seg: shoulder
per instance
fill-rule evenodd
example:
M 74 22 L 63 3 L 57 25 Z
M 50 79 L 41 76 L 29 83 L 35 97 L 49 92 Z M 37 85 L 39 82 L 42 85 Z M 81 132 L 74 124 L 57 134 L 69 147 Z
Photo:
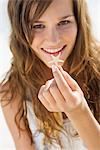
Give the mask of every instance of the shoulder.
M 29 136 L 27 131 L 26 130 L 24 119 L 22 118 L 20 122 L 20 128 L 23 130 L 20 130 L 20 135 L 22 136 L 19 136 L 19 129 L 15 121 L 15 117 L 18 112 L 19 112 L 19 108 L 20 96 L 18 95 L 12 99 L 12 102 L 10 102 L 11 94 L 9 88 L 9 83 L 6 83 L 6 84 L 2 86 L 1 84 L 0 87 L 0 102 L 2 110 L 4 116 L 9 129 L 12 136 L 14 140 L 16 148 L 20 149 L 22 147 L 23 150 L 23 147 L 26 147 L 27 150 L 30 149 L 28 150 L 32 149 L 30 150 L 34 149 L 32 148 L 33 146 L 31 144 L 31 140 Z M 7 93 L 5 92 L 7 91 Z M 18 119 L 20 119 L 19 117 Z M 6 96 L 5 94 L 6 93 Z
M 5 98 L 9 97 L 10 96 L 10 92 L 7 92 L 9 88 L 9 84 L 7 83 L 3 84 L 0 84 L 0 101 L 1 105 L 3 102 L 1 101 Z M 1 102 L 2 102 L 2 103 L 1 104 Z

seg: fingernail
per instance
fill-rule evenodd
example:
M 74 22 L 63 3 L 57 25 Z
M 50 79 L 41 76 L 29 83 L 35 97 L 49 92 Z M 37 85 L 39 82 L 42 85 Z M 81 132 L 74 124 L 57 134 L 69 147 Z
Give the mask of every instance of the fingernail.
M 52 65 L 52 70 L 53 72 L 57 71 L 57 67 L 54 65 Z
M 49 88 L 51 84 L 52 80 L 53 79 L 49 80 L 46 82 L 44 91 L 47 91 Z

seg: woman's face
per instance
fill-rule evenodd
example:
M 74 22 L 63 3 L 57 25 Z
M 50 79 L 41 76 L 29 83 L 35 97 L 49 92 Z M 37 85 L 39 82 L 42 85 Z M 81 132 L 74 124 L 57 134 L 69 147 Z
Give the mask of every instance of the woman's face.
M 36 21 L 32 26 L 32 27 L 34 31 L 34 38 L 31 46 L 37 56 L 38 56 L 50 69 L 53 63 L 54 62 L 50 63 L 48 62 L 52 61 L 52 55 L 54 56 L 58 56 L 59 53 L 60 55 L 59 59 L 63 60 L 64 62 L 60 62 L 57 64 L 63 66 L 64 63 L 65 61 L 71 53 L 73 49 L 75 42 L 77 34 L 77 26 L 73 11 L 73 7 L 72 2 L 71 0 L 53 0 L 53 1 L 51 4 L 44 13 L 39 20 Z M 58 53 L 56 52 L 61 51 Z

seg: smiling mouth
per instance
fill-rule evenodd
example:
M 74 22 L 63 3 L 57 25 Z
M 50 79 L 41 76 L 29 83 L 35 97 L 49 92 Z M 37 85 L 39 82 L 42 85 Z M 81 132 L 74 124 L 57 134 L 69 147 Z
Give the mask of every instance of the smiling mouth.
M 62 49 L 56 52 L 48 52 L 42 48 L 41 49 L 45 52 L 49 54 L 55 55 L 61 53 L 59 52 L 63 51 L 66 46 L 65 44 Z

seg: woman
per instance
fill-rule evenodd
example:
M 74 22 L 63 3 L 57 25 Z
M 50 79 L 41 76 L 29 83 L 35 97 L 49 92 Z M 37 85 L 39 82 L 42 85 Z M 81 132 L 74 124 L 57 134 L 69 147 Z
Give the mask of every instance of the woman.
M 12 66 L 7 76 L 1 84 L 1 101 L 2 109 L 16 146 L 17 150 L 23 149 L 30 150 L 40 150 L 44 149 L 57 150 L 63 149 L 74 150 L 86 149 L 93 150 L 98 150 L 100 145 L 99 136 L 100 131 L 99 120 L 99 107 L 100 97 L 99 93 L 100 87 L 100 72 L 98 56 L 99 49 L 91 33 L 91 26 L 86 4 L 85 0 L 69 1 L 71 0 L 13 0 L 15 1 L 9 0 L 8 5 L 8 10 L 10 21 L 11 21 L 12 31 L 10 39 L 10 47 L 13 55 Z M 6 78 L 8 79 L 5 84 Z

